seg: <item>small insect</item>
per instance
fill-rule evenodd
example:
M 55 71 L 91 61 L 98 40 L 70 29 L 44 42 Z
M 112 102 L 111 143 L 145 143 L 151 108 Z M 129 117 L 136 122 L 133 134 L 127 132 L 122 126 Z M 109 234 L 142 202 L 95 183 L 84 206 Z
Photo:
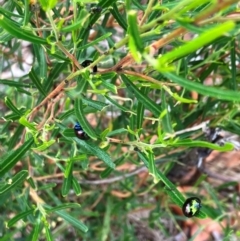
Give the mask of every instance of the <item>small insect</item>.
M 197 197 L 191 197 L 187 199 L 186 200 L 184 203 L 182 207 L 182 211 L 185 216 L 188 217 L 192 217 L 196 215 L 200 210 L 201 206 L 201 200 Z
M 74 127 L 75 134 L 79 139 L 84 140 L 85 140 L 89 139 L 89 137 L 84 131 L 79 123 L 76 123 Z
M 87 67 L 88 66 L 92 63 L 94 62 L 91 60 L 86 60 L 81 63 L 81 64 L 83 67 Z M 96 73 L 97 71 L 97 66 L 93 66 L 93 73 Z

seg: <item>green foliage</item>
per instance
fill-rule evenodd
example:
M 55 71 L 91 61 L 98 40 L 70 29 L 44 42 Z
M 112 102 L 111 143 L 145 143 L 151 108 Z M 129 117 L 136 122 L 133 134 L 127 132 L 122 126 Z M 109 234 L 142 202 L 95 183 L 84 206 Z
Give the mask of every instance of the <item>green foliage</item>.
M 44 11 L 48 11 L 52 9 L 56 6 L 57 2 L 57 0 L 39 0 L 41 6 Z
M 0 232 L 9 240 L 14 240 L 17 231 L 23 240 L 55 240 L 59 238 L 75 240 L 135 240 L 133 232 L 124 220 L 132 211 L 146 208 L 158 213 L 149 218 L 152 228 L 166 230 L 158 221 L 162 216 L 175 219 L 166 205 L 160 205 L 157 200 L 164 200 L 181 208 L 187 197 L 177 189 L 177 185 L 168 175 L 178 158 L 189 149 L 197 147 L 213 149 L 223 152 L 233 150 L 233 144 L 227 143 L 221 146 L 202 140 L 201 128 L 191 130 L 207 120 L 210 126 L 218 126 L 240 135 L 239 114 L 238 64 L 239 60 L 239 22 L 230 15 L 238 10 L 237 0 L 215 1 L 168 0 L 130 1 L 103 0 L 97 1 L 49 1 L 5 0 L 0 8 L 1 77 L 0 82 L 0 143 L 0 189 L 2 217 L 5 225 Z M 195 217 L 203 219 L 207 217 L 219 220 L 224 218 L 227 210 L 218 197 L 217 191 L 209 183 L 203 182 L 203 177 L 193 189 L 193 194 L 203 187 L 208 195 L 200 196 L 203 207 Z M 91 139 L 83 140 L 76 138 L 73 128 L 77 121 Z M 145 171 L 151 175 L 141 183 L 139 173 Z M 19 78 L 16 67 L 25 72 Z M 69 233 L 69 226 L 75 227 L 76 233 Z M 32 61 L 27 60 L 26 51 L 32 56 Z M 86 60 L 90 60 L 88 66 L 80 65 Z M 98 72 L 92 71 L 97 66 Z M 230 235 L 227 229 L 223 232 Z M 213 200 L 215 206 L 208 200 Z

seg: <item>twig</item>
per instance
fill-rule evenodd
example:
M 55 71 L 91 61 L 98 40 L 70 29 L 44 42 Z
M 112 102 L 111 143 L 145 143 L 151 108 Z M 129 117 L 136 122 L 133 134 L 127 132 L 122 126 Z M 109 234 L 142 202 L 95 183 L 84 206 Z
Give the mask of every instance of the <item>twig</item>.
M 126 178 L 136 175 L 142 172 L 147 171 L 147 168 L 144 166 L 143 166 L 129 173 L 124 174 L 120 176 L 106 179 L 102 180 L 81 180 L 77 181 L 81 184 L 83 184 L 98 185 L 109 184 L 123 180 Z M 62 180 L 50 180 L 53 182 L 57 183 L 61 183 L 64 181 Z
M 237 180 L 229 176 L 224 176 L 224 175 L 211 172 L 208 170 L 207 169 L 207 168 L 202 167 L 201 169 L 200 167 L 200 171 L 203 173 L 208 175 L 208 177 L 209 177 L 220 180 L 226 182 L 239 182 L 239 180 Z

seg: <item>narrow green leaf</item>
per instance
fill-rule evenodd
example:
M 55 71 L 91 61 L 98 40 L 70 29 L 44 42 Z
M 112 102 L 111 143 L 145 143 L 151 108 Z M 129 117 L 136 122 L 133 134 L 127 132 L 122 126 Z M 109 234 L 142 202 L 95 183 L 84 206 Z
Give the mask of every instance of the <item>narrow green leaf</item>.
M 176 187 L 172 187 L 170 188 L 166 187 L 165 186 L 164 191 L 167 193 L 174 203 L 175 203 L 180 207 L 182 207 L 184 202 L 184 197 L 182 195 L 181 193 L 182 198 L 179 198 L 179 193 L 180 193 L 177 189 Z M 163 173 L 162 175 L 164 175 Z
M 7 19 L 4 15 L 0 15 L 0 26 L 12 35 L 17 38 L 20 39 L 26 40 L 26 41 L 38 44 L 47 44 L 46 40 L 37 36 L 33 35 L 32 32 L 25 30 L 21 28 L 17 25 L 16 25 L 14 21 Z
M 73 161 L 69 161 L 66 169 L 64 173 L 64 179 L 62 187 L 62 195 L 63 197 L 67 196 L 69 192 L 71 187 L 72 180 L 73 174 L 72 176 L 73 165 Z
M 237 86 L 238 84 L 237 79 L 236 62 L 236 42 L 235 44 L 236 39 L 234 37 L 231 41 L 231 69 L 232 76 L 231 77 L 231 85 L 233 90 L 237 90 Z
M 149 169 L 149 162 L 148 158 L 145 153 L 143 153 L 139 151 L 137 153 L 139 157 L 143 162 L 145 166 Z
M 71 24 L 67 25 L 67 26 L 60 29 L 61 32 L 70 32 L 75 30 L 79 30 L 83 27 L 82 23 L 83 25 L 83 19 L 79 19 L 79 20 Z
M 36 132 L 37 131 L 36 126 L 36 125 L 29 122 L 25 116 L 23 116 L 19 119 L 19 123 L 26 127 L 27 127 L 31 130 Z
M 81 205 L 77 203 L 65 203 L 61 205 L 59 205 L 56 207 L 49 207 L 48 205 L 44 205 L 45 209 L 48 213 L 53 212 L 54 212 L 66 209 L 72 208 L 76 209 L 77 207 L 77 209 L 81 207 Z
M 71 137 L 76 137 L 76 135 L 73 129 L 66 129 L 62 132 L 63 136 L 64 136 L 68 138 Z
M 63 211 L 56 211 L 57 214 L 64 219 L 64 220 L 72 225 L 81 231 L 83 231 L 85 233 L 88 231 L 88 227 L 86 226 L 81 222 L 77 219 Z
M 32 236 L 31 241 L 39 241 L 39 236 L 41 232 L 41 223 L 39 218 L 38 217 L 37 221 L 33 227 Z
M 70 190 L 71 186 L 72 179 L 72 175 L 69 175 L 66 179 L 64 176 L 61 192 L 63 197 L 66 197 L 68 194 Z
M 4 175 L 7 172 L 17 163 L 19 159 L 21 159 L 24 155 L 30 148 L 33 143 L 33 138 L 31 138 L 25 142 L 22 146 L 15 150 L 5 157 L 2 157 L 2 160 L 0 164 L 0 177 Z
M 112 35 L 112 33 L 108 32 L 110 33 L 107 33 L 103 35 L 98 38 L 97 38 L 86 44 L 77 49 L 79 51 L 83 49 L 85 49 L 91 46 L 93 46 L 97 44 L 97 43 L 106 39 Z
M 24 129 L 24 126 L 23 125 L 19 125 L 15 131 L 14 129 L 14 133 L 10 138 L 8 144 L 8 150 L 12 150 L 13 148 L 19 140 L 19 137 L 21 137 Z
M 212 72 L 214 72 L 218 71 L 219 63 L 215 63 L 214 61 L 214 63 L 210 63 L 207 69 L 204 70 L 206 71 L 203 71 L 199 77 L 199 79 L 202 83 Z
M 38 151 L 43 151 L 47 149 L 57 141 L 53 140 L 50 140 L 48 141 L 44 141 L 44 143 L 34 148 L 31 149 Z
M 29 84 L 17 82 L 13 80 L 4 79 L 0 79 L 0 84 L 9 86 L 17 88 L 23 87 L 21 88 L 30 88 L 30 85 Z
M 136 117 L 135 115 L 131 115 L 129 119 L 129 125 L 127 126 L 128 130 L 129 138 L 130 141 L 134 141 L 136 137 L 134 136 L 136 135 L 134 131 L 132 131 L 136 129 L 135 125 L 136 123 Z
M 32 215 L 34 213 L 35 209 L 31 209 L 26 211 L 25 211 L 18 214 L 7 222 L 6 226 L 8 227 L 6 228 L 9 228 L 16 224 L 19 220 L 26 218 L 28 215 Z
M 110 130 L 110 128 L 107 128 L 101 132 L 100 135 L 100 139 L 103 140 L 105 139 L 108 134 Z
M 132 4 L 132 0 L 126 0 L 125 3 L 126 9 L 129 10 L 131 9 Z
M 43 96 L 47 96 L 47 93 L 44 89 L 39 78 L 38 77 L 33 68 L 32 67 L 30 73 L 29 71 L 29 76 L 32 81 L 36 87 L 39 91 L 39 92 L 43 94 Z
M 19 119 L 19 115 L 17 115 L 13 113 L 5 116 L 3 117 L 7 120 L 16 121 Z
M 79 144 L 85 149 L 92 154 L 96 156 L 102 160 L 108 166 L 114 169 L 115 168 L 115 164 L 112 162 L 111 158 L 108 153 L 107 153 L 103 150 L 98 147 L 97 145 L 93 145 L 92 143 L 88 143 L 84 141 L 77 138 L 74 138 L 75 141 Z
M 105 95 L 105 98 L 109 100 L 113 105 L 117 107 L 124 112 L 129 112 L 135 114 L 137 114 L 132 111 L 119 104 L 118 103 L 118 102 L 114 100 L 110 97 L 107 95 Z
M 124 13 L 120 13 L 118 8 L 115 2 L 110 9 L 111 14 L 112 14 L 115 19 L 124 30 L 127 31 L 127 26 L 128 28 L 125 17 L 123 14 Z
M 138 8 L 144 12 L 145 10 L 145 6 L 141 4 L 142 3 L 138 1 L 140 0 L 132 0 L 132 3 Z
M 130 37 L 133 40 L 134 44 L 139 52 L 143 52 L 144 48 L 138 27 L 137 15 L 137 11 L 131 10 L 128 13 L 128 29 Z
M 72 186 L 74 191 L 77 196 L 80 196 L 82 192 L 81 186 L 80 185 L 77 179 L 73 176 L 72 181 Z
M 64 172 L 64 176 L 65 178 L 70 177 L 68 176 L 72 174 L 73 166 L 74 161 L 72 160 L 73 161 L 68 161 L 66 169 Z
M 89 124 L 84 114 L 83 105 L 83 101 L 80 99 L 76 99 L 75 102 L 74 106 L 75 114 L 81 126 L 88 136 L 95 140 L 97 140 L 97 136 L 95 132 L 91 126 Z
M 123 128 L 119 128 L 121 129 L 116 129 L 112 131 L 111 131 L 107 134 L 107 138 L 108 137 L 116 135 L 128 133 L 128 130 Z
M 58 118 L 61 120 L 63 120 L 67 118 L 72 115 L 74 115 L 74 109 L 70 109 L 72 110 L 69 110 L 65 112 L 64 111 L 61 115 L 60 114 Z
M 166 101 L 166 96 L 165 91 L 163 88 L 161 91 L 161 99 L 162 107 L 162 111 L 166 110 L 166 114 L 163 116 L 162 121 L 163 131 L 167 133 L 173 133 L 171 117 L 168 111 L 168 105 Z
M 21 116 L 22 114 L 20 110 L 18 110 L 18 109 L 8 97 L 5 97 L 5 103 L 7 107 L 13 111 L 13 113 L 15 113 L 17 115 Z
M 49 241 L 54 241 L 53 237 L 50 231 L 49 224 L 46 222 L 44 222 L 45 234 L 46 240 Z
M 28 22 L 29 24 L 30 18 L 30 11 L 29 10 L 30 6 L 29 1 L 25 0 L 24 3 L 24 13 L 23 26 L 27 26 Z
M 161 108 L 147 96 L 136 87 L 125 75 L 121 75 L 121 77 L 123 81 L 127 87 L 128 88 L 133 92 L 138 100 L 148 109 L 157 117 L 159 117 L 161 112 Z
M 87 88 L 89 84 L 88 80 L 82 77 L 79 77 L 77 82 L 77 86 L 76 90 L 81 94 L 86 92 L 87 90 Z
M 208 142 L 201 141 L 188 139 L 184 139 L 186 140 L 178 140 L 177 142 L 170 144 L 170 145 L 178 147 L 180 146 L 193 147 L 200 147 L 207 148 L 224 152 L 233 150 L 234 149 L 234 145 L 231 143 L 225 143 L 224 146 L 219 146 L 219 145 Z
M 116 2 L 118 0 L 100 0 L 99 2 L 99 6 L 103 7 L 101 8 L 106 8 L 112 6 L 112 4 Z
M 207 31 L 200 35 L 196 38 L 173 50 L 169 52 L 158 58 L 158 63 L 156 67 L 160 72 L 164 66 L 178 58 L 185 56 L 190 53 L 191 53 L 201 48 L 205 45 L 210 43 L 214 40 L 221 36 L 230 31 L 235 27 L 235 23 L 232 21 L 228 21 L 221 24 L 219 24 L 215 27 L 207 30 Z
M 185 103 L 192 104 L 190 103 L 194 104 L 199 102 L 196 100 L 187 99 L 180 96 L 176 93 L 170 93 L 173 98 L 178 101 L 182 103 Z
M 45 78 L 46 80 L 47 78 L 49 69 L 48 68 L 48 64 L 46 58 L 46 54 L 44 49 L 42 45 L 33 44 L 33 46 L 34 54 L 38 62 L 39 74 L 38 78 L 43 80 L 41 84 L 42 88 L 43 88 L 45 93 L 47 92 L 44 88 L 43 86 Z
M 207 218 L 208 214 L 207 216 L 207 213 L 205 213 L 204 208 L 204 206 L 201 210 L 200 208 L 200 211 L 194 216 L 202 219 Z
M 111 212 L 113 208 L 114 204 L 113 203 L 110 194 L 107 198 L 106 203 L 106 209 L 103 220 L 103 225 L 101 235 L 101 239 L 99 240 L 103 241 L 107 241 L 110 233 L 111 233 L 111 229 L 110 226 L 111 228 L 110 222 L 111 224 Z
M 187 16 L 187 19 L 178 19 L 180 18 L 176 19 L 177 22 L 186 29 L 190 31 L 191 32 L 199 34 L 201 34 L 209 30 L 205 28 L 194 24 L 193 20 L 194 21 L 195 20 L 191 19 L 189 20 Z
M 39 0 L 40 3 L 42 8 L 44 11 L 48 11 L 54 8 L 57 3 L 57 0 Z
M 157 175 L 157 170 L 155 164 L 154 156 L 152 152 L 148 152 L 149 164 L 149 174 L 153 176 L 154 180 L 154 183 L 156 183 L 160 180 L 158 174 Z
M 102 85 L 110 91 L 115 94 L 119 93 L 117 92 L 117 88 L 116 85 L 112 84 L 108 82 L 103 79 L 102 81 Z M 104 78 L 103 75 L 102 78 Z
M 28 176 L 27 181 L 30 185 L 32 189 L 33 188 L 35 190 L 37 190 L 34 180 L 32 177 L 29 177 Z
M 136 122 L 136 128 L 138 129 L 142 128 L 142 124 L 144 119 L 144 107 L 143 103 L 139 101 L 137 105 L 137 109 Z M 141 90 L 146 97 L 149 89 L 150 88 L 143 87 L 142 86 Z
M 77 155 L 68 159 L 71 161 L 83 161 L 87 159 L 87 155 L 85 154 L 80 154 L 78 155 Z
M 19 172 L 14 176 L 14 177 L 8 180 L 8 184 L 5 185 L 0 188 L 0 195 L 2 195 L 16 187 L 16 186 L 20 184 L 24 181 L 25 181 L 28 175 L 28 171 L 27 170 L 23 170 Z
M 88 105 L 100 111 L 102 111 L 106 106 L 107 108 L 108 104 L 98 101 L 84 98 L 83 99 L 82 97 L 83 104 Z
M 0 43 L 3 43 L 8 42 L 12 40 L 13 36 L 5 30 L 3 29 L 0 35 Z
M 13 8 L 15 8 L 15 5 L 11 6 L 13 7 L 7 8 L 5 4 L 3 5 L 1 5 L 0 8 L 0 13 L 2 13 L 6 16 L 10 17 L 14 17 L 22 19 L 24 17 L 20 15 L 18 15 L 20 14 L 10 10 Z
M 190 91 L 195 91 L 205 96 L 211 96 L 211 97 L 223 100 L 234 101 L 240 101 L 240 96 L 238 92 L 237 91 L 227 90 L 221 89 L 217 87 L 207 86 L 202 85 L 202 84 L 185 79 L 180 76 L 173 73 L 167 72 L 163 72 L 162 74 L 169 79 L 183 87 Z

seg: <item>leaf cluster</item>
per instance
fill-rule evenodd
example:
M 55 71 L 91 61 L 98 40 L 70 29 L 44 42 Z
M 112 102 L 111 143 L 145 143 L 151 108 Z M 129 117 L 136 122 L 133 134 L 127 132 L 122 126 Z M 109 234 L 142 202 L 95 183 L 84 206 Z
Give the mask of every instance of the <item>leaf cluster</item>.
M 169 179 L 168 174 L 183 153 L 193 148 L 206 148 L 225 152 L 234 149 L 231 143 L 221 146 L 204 140 L 201 127 L 204 122 L 213 127 L 220 127 L 236 134 L 240 133 L 238 72 L 239 54 L 239 17 L 234 15 L 238 8 L 237 0 L 215 1 L 166 0 L 133 1 L 102 0 L 98 1 L 76 0 L 70 1 L 42 0 L 36 1 L 20 0 L 7 0 L 0 7 L 1 76 L 0 83 L 0 118 L 0 155 L 0 187 L 2 218 L 6 224 L 3 233 L 12 239 L 18 230 L 24 240 L 55 240 L 60 237 L 83 240 L 125 240 L 135 235 L 124 220 L 130 212 L 139 208 L 148 208 L 152 210 L 150 222 L 153 228 L 166 229 L 157 222 L 159 218 L 172 215 L 167 204 L 172 202 L 181 208 L 187 196 L 177 190 L 177 184 Z M 218 208 L 206 204 L 196 216 L 202 218 L 222 219 L 226 211 L 213 190 L 205 183 L 203 174 L 198 181 L 194 190 L 207 189 L 209 199 L 214 198 Z M 73 127 L 78 121 L 90 139 L 86 141 L 76 138 Z M 140 183 L 140 175 L 143 171 L 150 174 L 150 178 Z M 67 225 L 74 227 L 77 233 L 68 233 Z M 203 206 L 208 202 L 207 197 L 201 196 Z M 157 204 L 152 200 L 168 200 L 166 205 L 161 201 Z M 29 52 L 32 59 L 30 64 L 26 56 Z M 24 74 L 18 75 L 16 69 L 22 70 Z M 88 64 L 82 64 L 86 59 Z

